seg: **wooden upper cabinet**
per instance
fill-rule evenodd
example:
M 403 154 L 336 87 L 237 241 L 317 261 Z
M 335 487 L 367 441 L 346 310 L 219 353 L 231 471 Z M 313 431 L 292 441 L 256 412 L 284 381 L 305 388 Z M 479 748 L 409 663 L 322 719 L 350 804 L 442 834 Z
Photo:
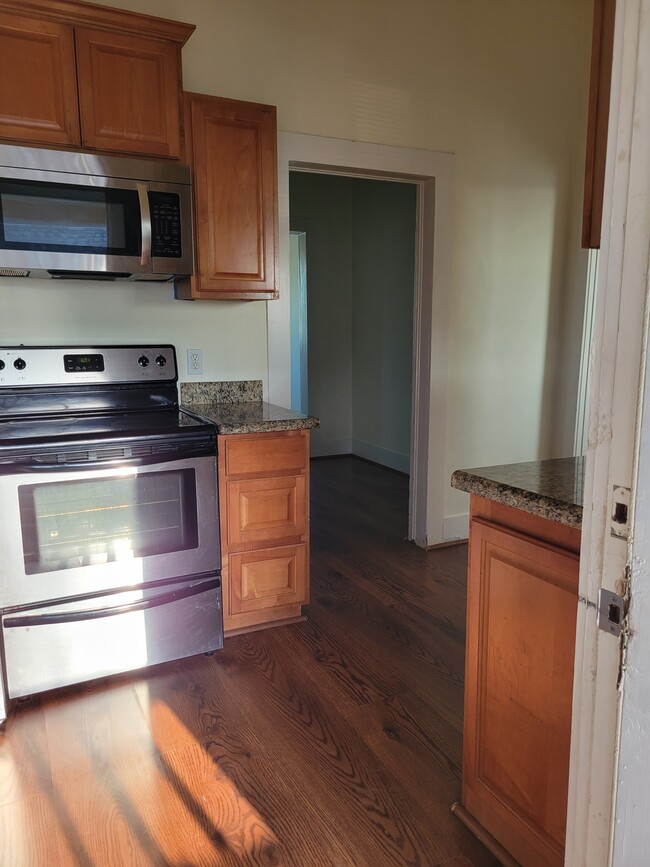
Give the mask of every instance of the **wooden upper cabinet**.
M 177 297 L 187 299 L 271 299 L 277 297 L 278 222 L 277 213 L 277 136 L 276 107 L 196 94 L 185 94 L 186 160 L 192 165 L 194 190 L 196 257 L 194 277 L 176 284 Z
M 181 47 L 194 30 L 193 25 L 70 0 L 0 0 L 0 138 L 86 149 L 176 158 L 180 157 L 181 73 Z
M 180 157 L 180 120 L 179 103 L 180 81 L 180 49 L 174 44 L 144 37 L 76 27 L 75 31 L 81 122 L 82 146 L 90 148 L 171 157 Z
M 592 44 L 590 90 L 585 169 L 585 178 L 583 212 L 582 243 L 583 248 L 600 248 L 605 169 L 611 82 L 616 0 L 594 0 L 594 14 Z
M 73 145 L 79 143 L 79 124 L 77 100 L 73 28 L 66 24 L 0 12 L 0 137 L 53 145 Z

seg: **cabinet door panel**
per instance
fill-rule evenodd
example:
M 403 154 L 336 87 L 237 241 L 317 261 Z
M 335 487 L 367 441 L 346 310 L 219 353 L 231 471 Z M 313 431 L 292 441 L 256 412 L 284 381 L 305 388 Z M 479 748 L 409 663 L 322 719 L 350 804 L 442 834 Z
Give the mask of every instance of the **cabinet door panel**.
M 77 28 L 75 32 L 79 78 L 79 95 L 82 123 L 82 141 L 85 147 L 171 157 L 180 156 L 179 96 L 180 88 L 180 54 L 177 45 L 159 40 L 83 28 Z
M 302 535 L 305 531 L 305 480 L 303 476 L 282 476 L 284 477 L 227 482 L 228 522 L 227 540 L 229 545 L 233 545 L 262 540 L 270 540 Z
M 73 29 L 68 25 L 4 13 L 0 13 L 0 137 L 56 145 L 78 145 L 80 140 L 76 82 Z
M 190 128 L 191 158 L 194 174 L 196 245 L 196 273 L 191 283 L 176 290 L 182 298 L 238 298 L 259 299 L 276 297 L 278 232 L 277 225 L 277 174 L 276 107 L 192 94 L 185 96 L 186 123 Z
M 291 604 L 299 604 L 308 601 L 306 561 L 306 545 L 297 545 L 230 554 L 229 561 L 230 608 L 232 615 Z
M 574 653 L 578 563 L 577 555 L 479 520 L 472 521 L 468 605 L 468 647 L 466 685 L 463 804 L 518 860 L 530 866 L 562 865 L 565 841 Z

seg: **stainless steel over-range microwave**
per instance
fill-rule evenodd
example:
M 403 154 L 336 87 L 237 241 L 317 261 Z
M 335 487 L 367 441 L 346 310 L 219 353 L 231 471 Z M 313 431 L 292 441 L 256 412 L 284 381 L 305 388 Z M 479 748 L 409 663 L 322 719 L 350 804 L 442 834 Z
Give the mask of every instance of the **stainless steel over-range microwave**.
M 169 161 L 132 159 L 94 154 L 0 145 L 0 277 L 40 277 L 150 281 L 185 277 L 193 272 L 191 174 L 189 167 Z

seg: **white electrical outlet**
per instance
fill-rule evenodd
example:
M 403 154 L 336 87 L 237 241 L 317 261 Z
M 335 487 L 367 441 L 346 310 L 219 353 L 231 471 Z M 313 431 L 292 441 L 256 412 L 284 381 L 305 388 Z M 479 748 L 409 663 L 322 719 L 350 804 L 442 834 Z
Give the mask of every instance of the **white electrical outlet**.
M 187 371 L 189 375 L 203 375 L 203 349 L 187 349 Z

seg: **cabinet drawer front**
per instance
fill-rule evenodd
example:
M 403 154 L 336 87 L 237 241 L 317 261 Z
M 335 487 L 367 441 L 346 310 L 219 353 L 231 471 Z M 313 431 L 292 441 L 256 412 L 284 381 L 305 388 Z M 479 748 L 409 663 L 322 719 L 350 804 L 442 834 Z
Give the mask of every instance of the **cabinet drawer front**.
M 243 475 L 263 472 L 268 475 L 278 471 L 290 470 L 299 471 L 305 468 L 307 460 L 306 440 L 304 436 L 295 436 L 280 435 L 273 437 L 257 436 L 251 439 L 246 439 L 236 436 L 225 440 L 225 470 L 227 475 Z
M 308 587 L 306 545 L 297 545 L 232 554 L 229 559 L 230 581 L 230 613 L 237 614 L 295 603 L 299 604 L 308 601 Z
M 232 481 L 227 483 L 228 524 L 227 539 L 229 546 L 249 542 L 278 539 L 290 536 L 302 535 L 306 529 L 305 510 L 305 478 L 301 476 L 284 476 L 279 478 Z

